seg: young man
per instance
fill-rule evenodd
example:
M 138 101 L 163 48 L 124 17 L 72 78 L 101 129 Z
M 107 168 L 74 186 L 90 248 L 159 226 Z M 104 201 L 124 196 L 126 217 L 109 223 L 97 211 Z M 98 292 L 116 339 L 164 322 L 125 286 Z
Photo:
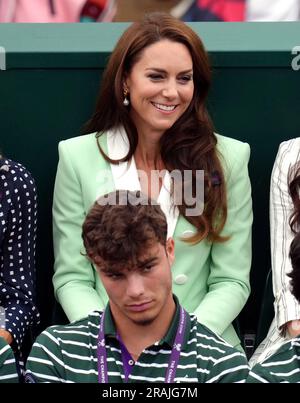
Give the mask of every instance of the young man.
M 196 317 L 185 312 L 172 292 L 172 279 L 171 266 L 174 260 L 174 242 L 172 238 L 167 239 L 167 222 L 161 208 L 143 195 L 124 190 L 111 193 L 100 198 L 91 209 L 83 225 L 83 239 L 88 257 L 95 267 L 109 298 L 105 312 L 92 312 L 88 317 L 65 326 L 53 326 L 44 331 L 35 342 L 27 363 L 27 380 L 34 382 L 167 382 L 244 382 L 248 372 L 248 366 L 244 355 L 233 348 L 211 331 L 197 322 Z
M 0 383 L 17 383 L 19 382 L 19 378 L 17 372 L 16 363 L 15 359 L 14 354 L 11 348 L 4 338 L 0 336 Z
M 274 354 L 264 361 L 254 366 L 250 372 L 246 383 L 300 383 L 300 329 L 295 322 L 295 331 L 297 331 L 299 335 L 283 344 Z M 289 276 L 291 277 L 291 292 L 299 303 L 300 305 L 300 232 L 295 237 L 291 244 L 290 251 L 290 257 L 292 266 L 292 270 Z

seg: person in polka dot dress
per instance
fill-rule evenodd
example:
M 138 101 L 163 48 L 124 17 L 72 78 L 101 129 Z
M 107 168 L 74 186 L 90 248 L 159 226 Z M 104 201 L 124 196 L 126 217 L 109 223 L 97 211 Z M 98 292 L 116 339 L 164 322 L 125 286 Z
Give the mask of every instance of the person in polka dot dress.
M 11 160 L 5 158 L 0 155 L 0 305 L 2 313 L 2 318 L 0 326 L 0 335 L 13 349 L 20 362 L 22 358 L 22 345 L 26 334 L 31 328 L 39 323 L 39 313 L 35 305 L 35 250 L 37 215 L 37 199 L 35 183 L 31 175 L 24 166 Z

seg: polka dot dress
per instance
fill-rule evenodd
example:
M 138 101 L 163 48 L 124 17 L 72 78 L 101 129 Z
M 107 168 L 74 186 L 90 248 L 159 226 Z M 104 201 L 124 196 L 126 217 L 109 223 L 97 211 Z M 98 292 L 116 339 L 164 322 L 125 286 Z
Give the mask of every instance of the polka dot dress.
M 20 164 L 7 159 L 0 159 L 0 305 L 5 311 L 5 327 L 12 335 L 14 339 L 14 346 L 20 351 L 24 336 L 28 329 L 39 322 L 39 314 L 34 303 L 35 293 L 35 247 L 37 216 L 37 199 L 34 181 L 29 172 Z

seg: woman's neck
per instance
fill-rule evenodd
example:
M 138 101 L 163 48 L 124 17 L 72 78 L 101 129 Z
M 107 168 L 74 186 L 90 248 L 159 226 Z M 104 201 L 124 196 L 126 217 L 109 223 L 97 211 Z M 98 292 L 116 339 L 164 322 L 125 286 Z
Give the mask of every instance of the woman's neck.
M 153 149 L 149 150 L 138 146 L 134 155 L 135 163 L 138 172 L 139 180 L 142 192 L 150 197 L 155 200 L 158 199 L 163 182 L 163 178 L 165 173 L 165 167 L 161 159 L 160 154 Z
M 141 191 L 156 201 L 159 196 L 163 181 L 165 166 L 161 158 L 160 147 L 160 139 L 163 133 L 149 130 L 140 130 L 138 132 L 138 143 L 134 154 L 135 164 L 139 174 L 139 179 L 141 187 Z
M 134 154 L 136 165 L 138 169 L 143 169 L 146 171 L 153 169 L 163 169 L 160 153 L 160 146 L 159 142 L 161 134 L 152 133 L 142 134 L 139 133 L 138 144 Z

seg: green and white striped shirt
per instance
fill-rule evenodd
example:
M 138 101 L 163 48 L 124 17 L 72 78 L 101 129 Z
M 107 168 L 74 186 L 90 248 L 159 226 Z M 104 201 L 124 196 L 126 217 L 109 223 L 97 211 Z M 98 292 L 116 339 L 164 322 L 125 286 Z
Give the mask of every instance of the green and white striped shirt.
M 65 326 L 53 326 L 45 330 L 37 339 L 28 358 L 26 376 L 33 382 L 85 382 L 98 383 L 97 356 L 97 340 L 102 312 L 93 312 L 88 317 Z M 188 314 L 184 339 L 174 382 L 224 382 L 244 382 L 247 377 L 249 369 L 245 356 L 204 326 L 197 322 L 196 316 Z M 129 364 L 134 367 L 128 379 L 128 383 L 149 382 L 164 382 L 171 352 L 179 321 L 179 305 L 176 300 L 176 313 L 168 331 L 164 338 L 144 350 L 136 362 L 130 360 Z M 116 329 L 108 305 L 105 312 L 104 329 L 106 342 L 108 381 L 116 383 L 124 382 L 124 374 L 122 357 L 119 342 L 116 337 Z
M 11 348 L 1 336 L 0 338 L 0 383 L 18 383 L 19 381 L 16 367 L 16 363 L 15 359 L 14 354 Z
M 271 356 L 260 364 L 255 365 L 248 375 L 247 383 L 300 383 L 300 335 L 292 340 L 288 341 L 282 346 Z

